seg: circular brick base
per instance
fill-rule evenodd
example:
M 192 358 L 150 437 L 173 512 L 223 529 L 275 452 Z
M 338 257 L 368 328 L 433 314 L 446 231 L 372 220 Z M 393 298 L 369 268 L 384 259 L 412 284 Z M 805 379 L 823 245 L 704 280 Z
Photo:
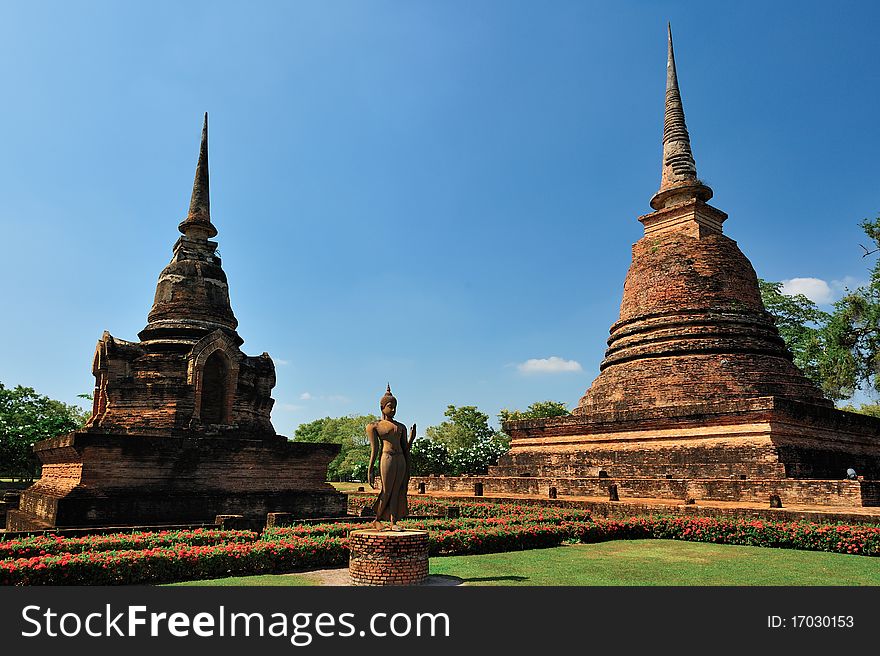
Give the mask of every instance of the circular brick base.
M 414 530 L 394 531 L 358 530 L 350 532 L 350 558 L 349 573 L 352 584 L 358 586 L 418 585 L 424 583 L 428 576 L 428 532 Z

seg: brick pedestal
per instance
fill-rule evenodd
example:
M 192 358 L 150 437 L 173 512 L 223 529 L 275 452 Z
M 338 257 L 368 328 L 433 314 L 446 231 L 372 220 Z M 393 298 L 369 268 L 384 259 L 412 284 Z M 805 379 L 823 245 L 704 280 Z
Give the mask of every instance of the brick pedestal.
M 371 529 L 352 531 L 350 535 L 350 560 L 349 571 L 352 584 L 359 586 L 417 585 L 424 583 L 428 576 L 429 569 L 428 552 L 428 532 L 411 530 L 401 531 L 377 531 Z
M 325 482 L 328 463 L 338 454 L 338 445 L 288 442 L 284 436 L 272 435 L 261 439 L 157 436 L 115 434 L 84 430 L 38 442 L 34 449 L 42 464 L 42 478 L 21 493 L 19 507 L 8 511 L 5 528 L 15 531 L 56 528 L 211 523 L 217 515 L 241 515 L 249 522 L 264 523 L 269 512 L 287 512 L 298 518 L 340 516 L 346 513 L 346 497 Z

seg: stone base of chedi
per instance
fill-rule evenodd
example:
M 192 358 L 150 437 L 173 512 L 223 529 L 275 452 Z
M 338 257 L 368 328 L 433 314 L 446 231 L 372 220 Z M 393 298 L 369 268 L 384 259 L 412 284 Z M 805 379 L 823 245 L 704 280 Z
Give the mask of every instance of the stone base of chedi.
M 219 514 L 238 514 L 254 523 L 264 523 L 269 512 L 285 512 L 301 518 L 338 516 L 346 513 L 346 498 L 325 482 L 328 463 L 338 454 L 338 446 L 292 443 L 282 436 L 257 439 L 115 435 L 81 431 L 37 443 L 36 452 L 44 466 L 40 480 L 21 494 L 19 509 L 8 511 L 7 530 L 34 530 L 75 527 L 178 524 L 210 522 Z
M 513 438 L 511 450 L 487 476 L 412 478 L 414 489 L 424 482 L 426 492 L 473 493 L 475 483 L 482 483 L 484 495 L 534 495 L 547 498 L 552 487 L 561 496 L 609 498 L 609 486 L 616 485 L 620 500 L 643 498 L 677 500 L 696 499 L 768 505 L 771 494 L 779 496 L 783 504 L 834 507 L 880 506 L 880 479 L 880 463 L 878 448 L 878 420 L 825 407 L 770 397 L 689 406 L 511 422 L 505 426 Z M 848 467 L 856 470 L 862 480 L 845 480 Z
M 785 505 L 852 507 L 880 505 L 880 419 L 839 411 L 795 365 L 761 299 L 755 270 L 734 241 L 721 233 L 727 214 L 707 204 L 713 192 L 697 178 L 679 90 L 670 34 L 661 187 L 650 203 L 655 211 L 640 218 L 646 233 L 632 248 L 632 262 L 625 281 L 619 318 L 612 326 L 601 371 L 570 417 L 505 423 L 504 430 L 513 438 L 510 452 L 486 477 L 410 479 L 414 489 L 424 483 L 426 492 L 474 492 L 477 482 L 485 495 L 523 494 L 549 496 L 552 487 L 557 494 L 609 498 L 612 485 L 623 498 L 691 499 L 767 504 L 773 494 Z M 856 480 L 845 480 L 849 469 L 856 470 Z
M 210 220 L 206 117 L 189 214 L 179 227 L 181 235 L 174 247 L 174 256 L 159 278 L 154 303 L 138 342 L 120 340 L 105 332 L 96 348 L 92 369 L 96 380 L 92 415 L 84 430 L 40 442 L 34 447 L 42 465 L 42 478 L 21 494 L 19 509 L 6 515 L 9 530 L 212 522 L 217 515 L 242 515 L 247 522 L 264 522 L 269 512 L 285 512 L 296 518 L 345 515 L 347 498 L 325 481 L 329 463 L 338 453 L 339 445 L 290 443 L 275 432 L 270 419 L 275 371 L 270 355 L 248 356 L 243 353 L 216 242 L 209 239 L 218 233 Z
M 429 546 L 428 533 L 424 531 L 408 530 L 398 531 L 369 529 L 350 532 L 350 559 L 349 572 L 352 585 L 360 586 L 385 586 L 418 585 L 426 582 L 429 574 L 429 561 L 428 556 Z

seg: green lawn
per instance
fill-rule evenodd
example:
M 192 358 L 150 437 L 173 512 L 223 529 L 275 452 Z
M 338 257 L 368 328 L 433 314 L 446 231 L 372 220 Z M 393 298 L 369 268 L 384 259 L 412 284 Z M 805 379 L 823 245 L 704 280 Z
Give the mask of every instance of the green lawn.
M 668 585 L 698 586 L 703 585 L 837 585 L 841 586 L 880 585 L 880 558 L 791 550 L 736 546 L 666 540 L 622 540 L 593 544 L 580 544 L 555 548 L 472 556 L 436 557 L 431 559 L 431 574 L 459 577 L 467 585 L 625 585 L 629 586 Z M 184 583 L 179 585 L 316 585 L 316 577 L 304 574 L 243 577 Z
M 338 492 L 351 493 L 357 492 L 359 487 L 363 487 L 368 492 L 373 491 L 370 487 L 368 483 L 337 482 L 330 482 L 331 485 L 335 487 Z

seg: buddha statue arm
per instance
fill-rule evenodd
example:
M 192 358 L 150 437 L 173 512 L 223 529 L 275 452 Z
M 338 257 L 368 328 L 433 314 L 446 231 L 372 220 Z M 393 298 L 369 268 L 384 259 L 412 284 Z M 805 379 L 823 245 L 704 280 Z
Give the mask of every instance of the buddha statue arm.
M 368 467 L 367 480 L 371 488 L 375 488 L 375 477 L 374 464 L 376 457 L 380 450 L 379 439 L 377 434 L 375 425 L 371 423 L 366 426 L 366 434 L 370 442 L 370 453 Z

